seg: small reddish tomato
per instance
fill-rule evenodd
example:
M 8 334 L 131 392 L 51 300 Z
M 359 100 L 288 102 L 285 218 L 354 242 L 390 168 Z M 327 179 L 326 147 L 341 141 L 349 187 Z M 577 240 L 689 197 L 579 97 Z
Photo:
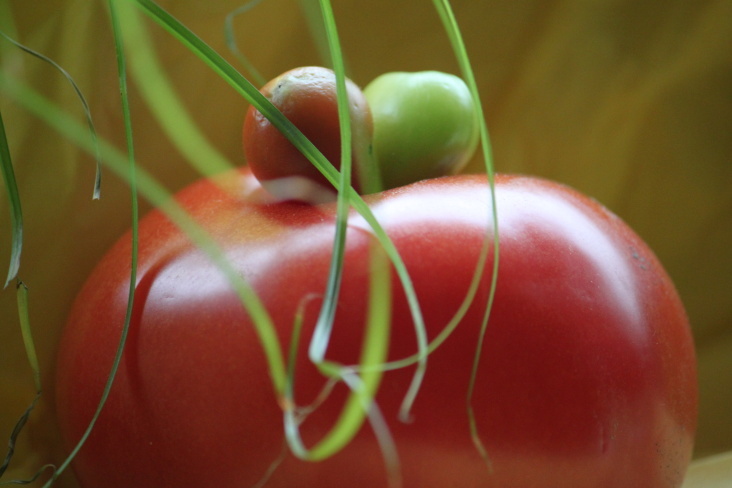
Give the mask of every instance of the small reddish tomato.
M 500 244 L 499 276 L 473 398 L 477 427 L 492 464 L 490 471 L 471 442 L 465 404 L 474 353 L 489 292 L 491 261 L 472 305 L 454 333 L 429 358 L 426 377 L 407 424 L 396 419 L 399 407 L 415 367 L 385 372 L 376 399 L 395 441 L 405 488 L 455 487 L 588 488 L 679 488 L 691 453 L 697 410 L 695 359 L 687 317 L 673 285 L 650 249 L 623 222 L 594 201 L 563 186 L 535 178 L 500 175 L 496 183 Z M 253 487 L 274 466 L 265 487 L 382 487 L 388 482 L 378 446 L 367 424 L 340 453 L 322 462 L 306 463 L 283 451 L 282 409 L 273 390 L 264 356 L 250 317 L 217 267 L 157 210 L 140 222 L 139 279 L 128 344 L 108 404 L 73 465 L 83 488 L 143 488 L 179 486 Z M 256 204 L 241 196 L 257 186 L 245 169 L 222 185 L 203 180 L 180 193 L 176 199 L 214 236 L 271 313 L 282 345 L 289 344 L 298 307 L 305 306 L 301 349 L 296 366 L 295 397 L 299 404 L 311 404 L 327 382 L 305 353 L 326 284 L 334 230 L 334 205 Z M 452 176 L 420 182 L 364 198 L 404 258 L 424 314 L 428 336 L 433 339 L 458 310 L 469 286 L 484 239 L 492 239 L 489 191 L 485 176 Z M 98 265 L 74 304 L 58 353 L 57 408 L 61 431 L 69 446 L 80 438 L 96 407 L 119 340 L 127 302 L 130 244 L 126 235 Z M 352 214 L 348 228 L 343 283 L 327 358 L 349 364 L 359 363 L 368 298 L 370 249 L 375 239 L 361 216 Z M 417 352 L 413 322 L 398 281 L 394 279 L 389 359 L 401 359 Z M 301 425 L 304 441 L 309 447 L 322 438 L 339 416 L 347 390 L 341 383 Z
M 252 106 L 247 111 L 242 134 L 244 151 L 247 162 L 253 173 L 270 193 L 282 200 L 300 200 L 317 203 L 334 199 L 334 188 L 310 161 L 260 112 Z M 331 70 L 321 67 L 301 67 L 286 72 L 268 82 L 261 91 L 323 154 L 337 169 L 341 166 L 341 145 L 335 74 Z M 369 106 L 363 93 L 357 85 L 346 79 L 346 83 L 351 119 L 354 187 L 358 190 L 372 177 L 368 172 L 371 165 L 369 159 L 373 128 Z

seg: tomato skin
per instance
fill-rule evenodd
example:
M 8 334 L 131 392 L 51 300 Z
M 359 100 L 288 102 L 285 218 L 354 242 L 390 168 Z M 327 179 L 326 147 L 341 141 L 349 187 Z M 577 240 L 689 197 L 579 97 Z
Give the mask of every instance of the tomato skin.
M 395 438 L 406 487 L 667 488 L 680 486 L 691 453 L 697 410 L 695 358 L 687 319 L 674 287 L 652 252 L 626 225 L 595 202 L 563 186 L 535 178 L 500 176 L 496 181 L 501 251 L 498 284 L 473 400 L 479 430 L 492 460 L 489 473 L 470 441 L 465 401 L 474 349 L 490 284 L 486 278 L 469 312 L 453 335 L 429 358 L 427 376 L 413 410 L 413 423 L 399 423 L 395 416 L 414 369 L 386 372 L 377 399 Z M 251 321 L 219 272 L 157 211 L 141 221 L 139 282 L 128 346 L 107 406 L 74 466 L 82 487 L 253 486 L 280 454 L 283 440 L 281 414 Z M 242 189 L 257 186 L 245 170 L 223 186 L 202 180 L 182 192 L 177 199 L 216 237 L 271 312 L 283 344 L 288 344 L 293 315 L 305 296 L 324 291 L 333 233 L 334 207 L 285 203 L 259 206 L 242 197 Z M 429 180 L 366 198 L 403 256 L 417 290 L 430 338 L 435 336 L 458 309 L 468 286 L 490 221 L 487 184 L 483 176 L 458 176 Z M 129 275 L 129 235 L 102 260 L 79 295 L 66 328 L 58 356 L 57 407 L 62 432 L 70 444 L 77 440 L 91 417 L 109 369 L 123 321 Z M 372 434 L 366 426 L 345 450 L 322 463 L 304 463 L 288 455 L 265 487 L 386 486 L 385 470 Z M 343 286 L 328 358 L 355 364 L 360 353 L 368 283 L 368 248 L 372 239 L 361 216 L 351 217 Z M 296 397 L 302 405 L 312 401 L 324 382 L 304 354 L 320 301 L 314 300 L 307 308 L 304 341 L 297 368 Z M 406 302 L 395 281 L 390 359 L 413 355 L 416 342 Z M 321 438 L 337 416 L 345 393 L 340 388 L 301 426 L 308 445 Z

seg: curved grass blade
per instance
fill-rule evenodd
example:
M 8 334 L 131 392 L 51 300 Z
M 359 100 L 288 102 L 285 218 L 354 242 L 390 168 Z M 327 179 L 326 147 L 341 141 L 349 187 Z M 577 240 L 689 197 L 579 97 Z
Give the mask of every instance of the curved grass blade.
M 390 274 L 387 262 L 375 247 L 372 253 L 372 263 L 369 316 L 367 320 L 367 330 L 360 363 L 362 367 L 374 369 L 360 377 L 348 368 L 325 361 L 325 357 L 333 327 L 343 273 L 349 205 L 347 189 L 350 185 L 352 168 L 350 111 L 346 87 L 345 69 L 334 15 L 329 0 L 321 0 L 320 4 L 336 81 L 341 142 L 341 167 L 336 214 L 336 224 L 333 248 L 326 291 L 309 348 L 309 359 L 326 373 L 335 370 L 339 379 L 348 385 L 351 391 L 339 418 L 332 429 L 310 450 L 301 443 L 298 424 L 294 422 L 291 412 L 285 412 L 285 428 L 287 440 L 295 454 L 303 459 L 316 460 L 323 459 L 337 452 L 350 442 L 368 417 L 380 443 L 387 467 L 394 468 L 396 453 L 387 425 L 373 401 L 382 375 L 376 366 L 384 362 L 386 354 L 390 327 Z
M 11 252 L 8 273 L 4 286 L 4 288 L 18 275 L 23 244 L 23 217 L 20 198 L 9 149 L 4 125 L 1 112 L 0 114 L 0 165 L 6 190 L 8 195 L 11 218 Z
M 46 464 L 41 467 L 31 478 L 24 480 L 11 480 L 0 482 L 0 486 L 13 485 L 27 485 L 35 483 L 41 476 L 44 472 L 50 469 L 52 472 L 57 468 L 52 464 Z
M 62 74 L 70 84 L 74 90 L 82 105 L 84 111 L 89 132 L 95 147 L 94 156 L 96 159 L 96 172 L 92 198 L 99 199 L 101 192 L 101 182 L 102 178 L 100 158 L 97 141 L 97 135 L 89 106 L 82 92 L 70 74 L 62 67 L 57 63 L 48 57 L 18 42 L 0 30 L 0 35 L 16 47 L 29 54 L 49 64 Z
M 51 477 L 44 486 L 49 488 L 54 482 L 67 468 L 83 446 L 91 433 L 105 405 L 115 379 L 123 354 L 129 332 L 134 301 L 137 269 L 138 245 L 138 222 L 139 218 L 136 182 L 136 169 L 127 83 L 126 57 L 123 48 L 123 43 L 120 24 L 116 9 L 115 0 L 108 0 L 108 6 L 110 13 L 118 67 L 118 75 L 127 147 L 127 161 L 131 199 L 132 240 L 130 281 L 128 295 L 128 302 L 122 330 L 113 362 L 96 409 L 85 431 L 80 439 L 64 461 L 53 473 Z
M 15 452 L 15 447 L 17 439 L 35 407 L 42 395 L 40 376 L 40 370 L 35 347 L 30 327 L 28 303 L 28 290 L 26 286 L 22 281 L 18 281 L 17 286 L 17 301 L 19 318 L 23 340 L 27 355 L 33 375 L 36 392 L 35 397 L 16 423 L 11 433 L 8 443 L 8 449 L 6 455 L 0 467 L 0 479 L 9 466 Z M 25 482 L 17 479 L 6 483 L 22 484 Z
M 166 134 L 192 167 L 203 175 L 208 176 L 232 169 L 234 166 L 217 148 L 213 146 L 201 131 L 177 94 L 175 89 L 159 60 L 153 47 L 154 43 L 147 29 L 135 8 L 124 0 L 117 7 L 120 28 L 124 36 L 126 56 L 128 60 L 131 74 L 142 97 Z
M 324 361 L 332 330 L 342 279 L 343 267 L 345 255 L 345 245 L 349 203 L 345 189 L 350 186 L 351 178 L 352 155 L 350 151 L 352 138 L 348 98 L 346 90 L 345 77 L 339 40 L 334 18 L 329 2 L 325 0 L 321 0 L 321 6 L 336 79 L 339 124 L 341 140 L 341 148 L 347 148 L 341 151 L 341 171 L 339 177 L 339 190 L 337 199 L 336 222 L 333 250 L 324 300 L 309 349 L 310 360 L 317 365 Z
M 234 18 L 247 12 L 259 4 L 263 0 L 250 0 L 250 1 L 232 11 L 226 16 L 224 26 L 224 35 L 226 44 L 231 53 L 240 61 L 246 70 L 251 76 L 255 83 L 260 86 L 264 85 L 267 81 L 249 60 L 241 51 L 238 46 L 234 30 Z
M 486 239 L 482 247 L 471 282 L 462 303 L 454 315 L 437 336 L 426 345 L 421 344 L 417 353 L 408 357 L 388 362 L 381 365 L 384 371 L 404 368 L 419 362 L 440 347 L 458 326 L 472 304 L 483 277 L 483 273 L 492 245 L 494 250 L 490 292 L 472 370 L 468 396 L 472 398 L 480 355 L 497 282 L 498 270 L 498 241 L 497 210 L 494 191 L 494 171 L 492 162 L 491 145 L 481 106 L 479 95 L 465 47 L 457 24 L 447 1 L 435 0 L 436 5 L 444 26 L 454 48 L 455 53 L 476 105 L 480 127 L 483 154 L 489 181 L 491 208 L 490 216 L 494 233 L 492 240 Z M 400 419 L 407 420 L 421 383 L 421 378 L 414 378 L 400 408 Z M 470 411 L 471 425 L 474 425 L 474 414 Z
M 40 394 L 41 390 L 40 371 L 39 363 L 34 342 L 30 325 L 28 301 L 28 290 L 25 284 L 19 280 L 17 284 L 17 302 L 22 336 L 28 359 L 33 373 L 34 383 L 37 392 Z
M 476 419 L 472 405 L 472 400 L 475 389 L 478 369 L 490 315 L 494 300 L 498 277 L 499 255 L 499 226 L 495 193 L 494 172 L 492 160 L 492 148 L 475 78 L 459 28 L 450 4 L 449 0 L 433 0 L 436 9 L 442 21 L 445 30 L 449 37 L 464 79 L 471 92 L 475 105 L 479 122 L 481 143 L 489 184 L 492 211 L 491 216 L 493 227 L 493 265 L 489 295 L 474 357 L 466 399 L 471 435 L 475 447 L 486 463 L 489 470 L 492 468 L 489 456 L 479 434 Z M 489 242 L 486 238 L 476 269 L 476 275 L 482 274 L 486 257 L 489 251 Z
M 306 19 L 311 38 L 313 39 L 317 52 L 325 65 L 331 60 L 331 53 L 325 25 L 319 0 L 299 0 L 300 9 Z
M 348 398 L 334 427 L 312 448 L 308 449 L 302 444 L 294 415 L 286 413 L 285 417 L 287 437 L 294 454 L 303 459 L 314 460 L 324 459 L 337 452 L 348 444 L 368 418 L 379 440 L 388 466 L 398 465 L 394 447 L 391 443 L 389 430 L 373 402 L 384 372 L 380 367 L 386 359 L 390 337 L 391 289 L 391 276 L 388 257 L 379 246 L 373 245 L 371 249 L 369 300 L 364 341 L 358 367 L 340 364 L 324 360 L 319 364 L 326 375 L 344 382 L 351 390 L 351 394 Z M 294 405 L 295 399 L 290 397 L 289 402 Z
M 41 392 L 38 390 L 33 400 L 18 420 L 15 425 L 11 433 L 8 443 L 8 447 L 6 455 L 0 467 L 0 478 L 1 478 L 9 466 L 14 455 L 17 439 L 41 396 Z M 6 483 L 0 483 L 1 485 Z

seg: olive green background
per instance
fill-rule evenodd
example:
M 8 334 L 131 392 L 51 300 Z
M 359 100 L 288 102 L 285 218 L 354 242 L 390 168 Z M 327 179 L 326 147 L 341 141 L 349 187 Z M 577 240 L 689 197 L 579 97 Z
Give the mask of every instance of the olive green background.
M 452 2 L 475 70 L 493 142 L 498 171 L 529 173 L 562 181 L 598 199 L 626 220 L 655 250 L 676 283 L 689 314 L 698 351 L 700 390 L 700 414 L 696 458 L 732 449 L 732 47 L 732 2 L 680 0 L 509 1 L 459 0 Z M 52 381 L 54 348 L 74 294 L 105 249 L 130 225 L 128 186 L 107 172 L 101 201 L 92 202 L 93 160 L 0 94 L 0 105 L 9 138 L 25 216 L 25 244 L 20 275 L 30 288 L 31 318 L 43 371 L 46 395 L 21 438 L 11 477 L 26 477 L 43 463 L 62 460 L 54 427 Z M 88 99 L 100 135 L 124 148 L 115 59 L 105 0 L 9 0 L 19 40 L 58 62 L 73 76 Z M 333 0 L 351 79 L 363 86 L 383 71 L 431 69 L 456 72 L 457 67 L 430 0 Z M 212 143 L 234 164 L 241 164 L 240 129 L 246 105 L 239 96 L 159 27 L 148 23 L 157 51 L 181 99 Z M 299 65 L 323 64 L 297 0 L 267 0 L 236 21 L 239 45 L 267 78 Z M 0 438 L 6 436 L 33 396 L 33 384 L 19 330 L 13 286 L 0 291 Z M 135 141 L 138 160 L 173 192 L 199 177 L 162 131 L 132 83 Z M 84 121 L 80 105 L 68 83 L 49 66 L 0 41 L 1 68 L 38 89 Z M 159 2 L 236 64 L 224 45 L 223 18 L 239 1 L 168 0 Z M 9 253 L 9 212 L 4 189 L 0 191 L 0 275 L 4 276 Z M 66 476 L 61 486 L 73 486 L 73 480 Z M 480 171 L 479 160 L 468 169 Z

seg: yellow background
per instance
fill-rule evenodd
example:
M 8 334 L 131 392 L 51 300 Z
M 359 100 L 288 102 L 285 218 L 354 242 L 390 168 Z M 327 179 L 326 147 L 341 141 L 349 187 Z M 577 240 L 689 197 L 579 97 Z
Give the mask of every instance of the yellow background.
M 529 173 L 562 181 L 598 199 L 626 220 L 654 249 L 676 283 L 690 317 L 698 351 L 700 390 L 700 413 L 696 458 L 732 449 L 732 91 L 732 1 L 675 0 L 519 0 L 511 1 L 459 0 L 452 2 L 475 70 L 493 142 L 498 171 Z M 92 203 L 93 163 L 89 157 L 1 95 L 0 104 L 11 147 L 25 218 L 25 244 L 20 275 L 30 288 L 31 320 L 43 369 L 46 398 L 27 426 L 10 476 L 26 477 L 44 462 L 61 460 L 53 424 L 51 385 L 54 347 L 72 298 L 98 257 L 129 225 L 128 187 L 107 172 L 101 201 Z M 124 147 L 113 45 L 104 0 L 11 0 L 18 40 L 59 62 L 74 78 L 87 97 L 100 135 Z M 351 79 L 362 86 L 385 71 L 433 69 L 456 72 L 455 60 L 429 0 L 333 0 Z M 156 48 L 181 99 L 212 143 L 234 164 L 242 164 L 239 131 L 246 105 L 236 93 L 160 28 L 148 23 Z M 239 45 L 267 78 L 296 66 L 322 63 L 296 0 L 267 0 L 236 21 Z M 0 292 L 0 439 L 5 437 L 33 396 L 33 384 L 22 344 L 12 286 Z M 136 151 L 140 162 L 173 191 L 198 177 L 162 131 L 132 83 Z M 47 65 L 0 41 L 1 66 L 84 120 L 80 105 L 68 83 Z M 239 2 L 228 0 L 169 0 L 159 2 L 233 62 L 224 45 L 223 19 Z M 0 275 L 4 276 L 9 252 L 9 218 L 4 190 L 0 193 Z M 477 160 L 469 169 L 480 170 Z

